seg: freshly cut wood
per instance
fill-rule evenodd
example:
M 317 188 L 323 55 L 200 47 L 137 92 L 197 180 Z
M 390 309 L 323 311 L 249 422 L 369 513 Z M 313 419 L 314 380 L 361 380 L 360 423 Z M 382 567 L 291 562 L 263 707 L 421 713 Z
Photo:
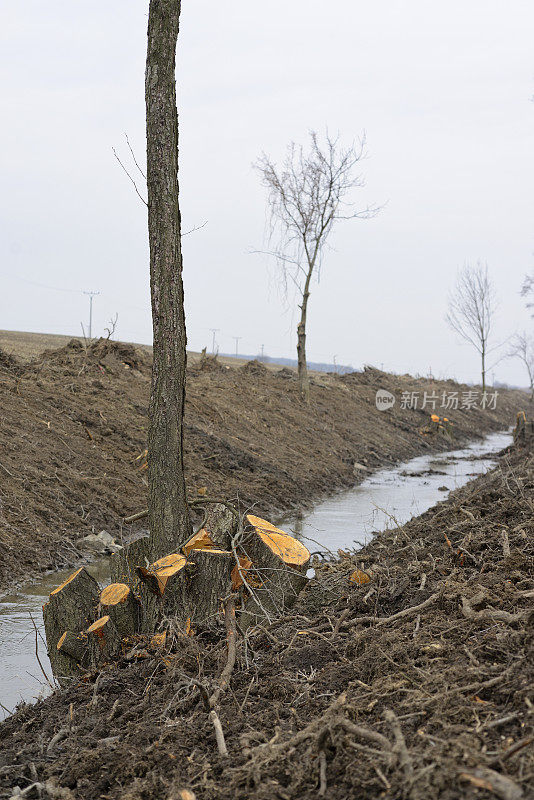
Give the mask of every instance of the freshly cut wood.
M 271 620 L 283 614 L 295 601 L 299 593 L 308 582 L 305 573 L 311 554 L 301 542 L 265 520 L 249 514 L 246 519 L 254 528 L 243 540 L 242 549 L 253 564 L 253 569 L 248 571 L 253 580 L 247 580 L 248 588 L 252 596 L 247 600 L 245 609 L 241 611 L 240 624 L 243 628 L 265 619 Z
M 198 549 L 211 549 L 215 548 L 215 544 L 207 530 L 202 527 L 182 548 L 184 554 L 187 556 L 191 550 Z
M 43 605 L 43 614 L 48 654 L 54 675 L 62 687 L 69 685 L 75 677 L 79 677 L 80 671 L 75 659 L 69 656 L 62 648 L 58 649 L 57 644 L 65 632 L 85 630 L 95 617 L 100 592 L 97 581 L 82 567 L 74 572 L 59 586 L 51 592 L 48 602 Z
M 252 563 L 250 559 L 244 556 L 238 556 L 238 563 L 234 564 L 231 575 L 232 583 L 232 591 L 236 591 L 243 586 L 246 580 L 248 584 L 253 579 L 249 572 L 252 566 Z
M 87 636 L 82 633 L 74 633 L 66 630 L 60 638 L 56 646 L 57 650 L 71 658 L 81 666 L 89 666 L 90 651 L 88 645 Z
M 254 527 L 256 532 L 259 537 L 270 550 L 286 564 L 298 568 L 304 567 L 309 562 L 310 554 L 307 548 L 295 538 L 265 520 L 253 515 L 247 515 L 248 522 Z
M 143 567 L 138 567 L 137 572 L 140 578 L 151 592 L 159 597 L 163 597 L 166 589 L 169 584 L 177 583 L 177 577 L 186 565 L 186 558 L 182 554 L 174 553 L 159 559 L 147 568 Z
M 126 584 L 122 583 L 113 583 L 104 588 L 100 596 L 100 604 L 101 612 L 108 615 L 110 617 L 121 636 L 129 636 L 139 631 L 141 627 L 141 606 L 130 587 Z
M 113 659 L 120 653 L 121 645 L 121 639 L 120 635 L 112 621 L 108 615 L 104 615 L 89 626 L 86 632 L 91 655 L 91 663 L 94 668 L 101 662 Z

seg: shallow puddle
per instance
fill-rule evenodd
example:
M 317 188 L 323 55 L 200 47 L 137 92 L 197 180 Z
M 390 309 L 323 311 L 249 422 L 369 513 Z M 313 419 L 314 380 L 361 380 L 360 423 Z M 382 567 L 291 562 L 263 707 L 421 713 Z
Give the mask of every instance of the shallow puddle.
M 512 442 L 511 433 L 495 433 L 460 450 L 420 456 L 394 468 L 374 472 L 357 487 L 337 495 L 320 504 L 306 516 L 286 526 L 307 544 L 310 550 L 336 552 L 338 548 L 348 549 L 361 546 L 377 531 L 403 523 L 447 497 L 448 491 L 463 485 L 475 476 L 485 472 L 494 465 L 493 455 Z M 23 591 L 0 598 L 0 719 L 22 700 L 29 701 L 44 696 L 50 692 L 36 655 L 37 650 L 42 667 L 51 681 L 51 671 L 46 651 L 42 618 L 42 607 L 52 589 L 61 583 L 73 570 L 46 575 L 38 582 L 27 586 Z M 107 558 L 89 565 L 88 569 L 100 583 L 109 582 Z

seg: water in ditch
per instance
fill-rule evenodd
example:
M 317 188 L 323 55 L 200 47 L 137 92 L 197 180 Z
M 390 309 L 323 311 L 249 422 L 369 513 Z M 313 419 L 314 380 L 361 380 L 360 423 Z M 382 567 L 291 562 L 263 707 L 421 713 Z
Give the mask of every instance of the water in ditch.
M 404 523 L 446 497 L 449 491 L 459 487 L 491 468 L 495 462 L 494 454 L 511 443 L 511 434 L 495 433 L 460 450 L 420 456 L 391 469 L 385 469 L 372 473 L 357 487 L 339 494 L 317 505 L 310 513 L 286 526 L 286 530 L 292 530 L 310 549 L 336 553 L 339 548 L 348 549 L 361 546 L 378 530 Z M 17 593 L 0 597 L 0 719 L 22 701 L 31 701 L 51 692 L 40 666 L 52 679 L 44 641 L 42 607 L 50 592 L 70 574 L 71 570 L 46 575 Z M 109 578 L 106 558 L 93 563 L 87 568 L 100 583 L 107 583 Z

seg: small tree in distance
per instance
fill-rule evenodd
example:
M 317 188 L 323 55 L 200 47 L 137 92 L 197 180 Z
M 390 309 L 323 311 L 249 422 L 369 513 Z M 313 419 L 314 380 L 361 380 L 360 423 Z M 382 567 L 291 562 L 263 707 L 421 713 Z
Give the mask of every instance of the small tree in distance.
M 481 370 L 482 390 L 486 390 L 487 355 L 495 348 L 488 345 L 497 306 L 495 291 L 488 274 L 488 267 L 478 262 L 476 266 L 466 265 L 459 273 L 455 287 L 449 298 L 446 320 L 450 327 L 462 338 L 475 347 L 481 358 Z
M 520 360 L 524 366 L 527 372 L 529 382 L 530 396 L 531 401 L 534 400 L 534 339 L 528 336 L 526 332 L 522 332 L 514 335 L 510 343 L 510 347 L 508 353 L 508 357 L 512 358 L 516 358 Z
M 265 154 L 253 165 L 261 173 L 263 184 L 268 189 L 268 204 L 270 215 L 270 229 L 269 244 L 274 248 L 268 253 L 275 257 L 280 267 L 285 291 L 289 280 L 295 285 L 300 299 L 300 317 L 297 329 L 297 355 L 300 390 L 304 400 L 309 403 L 309 381 L 306 358 L 307 311 L 312 275 L 319 275 L 325 246 L 336 221 L 370 217 L 377 213 L 377 209 L 354 210 L 354 204 L 348 201 L 351 190 L 364 185 L 361 176 L 354 174 L 354 168 L 364 156 L 364 140 L 343 149 L 337 138 L 333 139 L 326 135 L 325 142 L 321 143 L 316 132 L 310 133 L 310 147 L 308 151 L 293 142 L 289 145 L 285 159 L 280 168 Z

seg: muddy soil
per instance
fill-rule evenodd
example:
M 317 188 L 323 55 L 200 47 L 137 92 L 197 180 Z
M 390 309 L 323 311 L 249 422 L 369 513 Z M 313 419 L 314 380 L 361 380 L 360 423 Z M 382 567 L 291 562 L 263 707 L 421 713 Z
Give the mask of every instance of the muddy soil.
M 188 488 L 192 496 L 203 486 L 211 494 L 239 500 L 241 508 L 253 508 L 265 515 L 287 512 L 360 481 L 368 470 L 409 458 L 429 449 L 450 449 L 458 443 L 514 424 L 516 412 L 526 404 L 523 392 L 501 392 L 495 411 L 446 411 L 453 424 L 454 440 L 419 433 L 429 420 L 429 410 L 400 410 L 400 398 L 403 391 L 425 392 L 466 391 L 471 387 L 386 374 L 373 369 L 345 376 L 319 374 L 313 375 L 309 408 L 300 403 L 295 373 L 287 369 L 272 371 L 255 361 L 235 370 L 209 359 L 203 366 L 197 364 L 188 370 L 185 455 Z M 5 588 L 42 570 L 67 568 L 86 554 L 80 539 L 103 529 L 120 536 L 123 517 L 146 506 L 146 461 L 142 454 L 146 446 L 147 409 L 150 381 L 150 355 L 135 346 L 99 340 L 87 349 L 76 339 L 65 347 L 47 352 L 28 364 L 0 351 L 0 587 Z M 392 411 L 378 412 L 374 400 L 378 387 L 396 393 L 397 401 Z
M 219 698 L 218 711 L 230 755 L 218 756 L 212 724 L 200 698 L 199 683 L 211 690 L 227 659 L 223 624 L 174 639 L 165 651 L 127 659 L 67 691 L 22 709 L 0 726 L 0 796 L 9 797 L 16 785 L 22 790 L 38 781 L 45 797 L 136 800 L 183 798 L 214 799 L 379 798 L 422 800 L 526 799 L 534 797 L 534 455 L 509 451 L 497 469 L 451 494 L 447 500 L 400 528 L 384 532 L 357 554 L 341 553 L 338 561 L 320 566 L 290 616 L 252 632 L 240 643 L 229 689 Z M 349 577 L 359 569 L 359 583 Z M 37 796 L 36 786 L 26 796 Z

